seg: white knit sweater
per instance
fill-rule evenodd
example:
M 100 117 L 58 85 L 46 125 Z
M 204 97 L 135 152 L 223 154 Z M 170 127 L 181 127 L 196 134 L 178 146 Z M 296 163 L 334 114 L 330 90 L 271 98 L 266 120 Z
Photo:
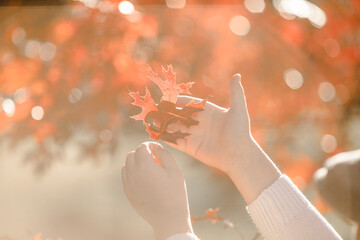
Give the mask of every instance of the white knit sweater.
M 287 176 L 283 175 L 261 193 L 259 197 L 247 207 L 247 210 L 263 237 L 267 240 L 337 240 L 342 239 L 332 227 L 312 205 L 292 182 Z M 199 240 L 195 235 L 187 233 L 185 234 L 178 234 L 170 237 L 166 240 Z

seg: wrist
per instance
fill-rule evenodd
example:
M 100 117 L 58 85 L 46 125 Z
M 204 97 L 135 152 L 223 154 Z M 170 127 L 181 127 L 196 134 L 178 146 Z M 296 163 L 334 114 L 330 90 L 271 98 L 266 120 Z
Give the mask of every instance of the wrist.
M 247 167 L 249 164 L 251 160 L 251 156 L 255 154 L 253 153 L 257 151 L 259 147 L 256 142 L 252 137 L 253 136 L 249 136 L 249 137 L 237 142 L 236 146 L 233 146 L 225 155 L 224 162 L 226 162 L 227 163 L 223 171 L 230 177 L 236 172 Z
M 264 190 L 280 177 L 281 173 L 272 161 L 261 148 L 253 138 L 251 138 L 251 142 L 249 143 L 248 147 L 238 154 L 236 159 L 234 159 L 231 167 L 228 172 L 228 175 L 232 180 L 248 204 L 254 201 L 260 194 Z

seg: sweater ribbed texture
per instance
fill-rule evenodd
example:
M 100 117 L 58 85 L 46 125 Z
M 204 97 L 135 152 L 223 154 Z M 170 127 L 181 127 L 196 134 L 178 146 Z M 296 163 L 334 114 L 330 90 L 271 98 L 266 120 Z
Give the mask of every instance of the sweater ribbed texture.
M 339 240 L 341 238 L 328 222 L 323 217 L 311 204 L 300 191 L 291 181 L 287 176 L 283 175 L 282 176 L 261 193 L 257 199 L 247 207 L 247 209 L 253 221 L 263 236 L 266 240 L 283 240 L 287 239 L 296 240 Z
M 247 210 L 255 224 L 265 240 L 340 240 L 342 239 L 332 227 L 325 219 L 312 205 L 295 185 L 291 181 L 287 176 L 283 175 L 260 194 L 258 198 L 247 207 Z M 179 234 L 166 239 L 169 240 L 199 240 L 194 234 Z

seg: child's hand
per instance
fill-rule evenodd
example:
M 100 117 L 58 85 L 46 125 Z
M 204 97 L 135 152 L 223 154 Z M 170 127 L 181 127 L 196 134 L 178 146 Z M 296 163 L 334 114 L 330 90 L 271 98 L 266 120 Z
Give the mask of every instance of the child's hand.
M 147 142 L 140 145 L 135 152 L 130 152 L 127 157 L 126 162 L 122 169 L 121 173 L 124 190 L 130 202 L 134 208 L 153 228 L 155 233 L 156 239 L 164 239 L 178 233 L 192 232 L 185 182 L 181 172 L 170 153 L 163 149 L 160 144 Z M 158 165 L 155 161 L 153 155 L 158 159 L 162 166 Z
M 191 133 L 184 139 L 179 139 L 176 144 L 168 144 L 187 153 L 197 159 L 208 165 L 223 171 L 230 177 L 248 204 L 255 200 L 263 190 L 280 177 L 281 173 L 272 161 L 263 151 L 252 137 L 250 131 L 250 122 L 246 105 L 246 101 L 243 89 L 240 80 L 240 74 L 234 75 L 230 85 L 231 95 L 231 104 L 229 109 L 225 109 L 209 102 L 205 103 L 205 110 L 198 113 L 193 119 L 200 121 L 198 125 L 191 126 L 189 129 L 180 124 L 174 124 L 169 126 L 169 131 L 179 131 Z M 179 96 L 177 102 L 177 106 L 184 106 L 193 98 L 186 96 Z
M 198 125 L 192 126 L 189 129 L 180 124 L 173 124 L 169 126 L 169 131 L 174 131 L 179 130 L 183 132 L 187 132 L 192 134 L 184 139 L 178 139 L 177 145 L 169 143 L 172 146 L 187 153 L 197 159 L 208 165 L 219 169 L 227 173 L 234 167 L 234 161 L 238 161 L 242 154 L 246 153 L 249 146 L 252 142 L 250 131 L 249 119 L 244 92 L 240 82 L 241 74 L 235 74 L 230 84 L 231 96 L 231 105 L 229 109 L 225 109 L 209 102 L 205 103 L 205 110 L 198 113 L 193 119 L 200 121 Z M 190 100 L 194 99 L 199 101 L 201 100 L 187 96 L 179 96 L 177 100 L 177 105 L 182 107 L 186 105 Z

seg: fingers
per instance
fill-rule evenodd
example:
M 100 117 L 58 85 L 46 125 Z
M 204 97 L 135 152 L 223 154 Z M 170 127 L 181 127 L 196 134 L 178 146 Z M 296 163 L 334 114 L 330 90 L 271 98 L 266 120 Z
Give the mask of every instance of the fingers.
M 141 169 L 152 170 L 159 169 L 159 163 L 161 166 L 161 162 L 158 162 L 158 160 L 154 154 L 154 149 L 163 147 L 159 144 L 154 142 L 148 142 L 142 143 L 137 149 L 135 152 L 135 160 L 137 168 Z
M 197 102 L 203 100 L 201 99 L 192 97 L 184 95 L 179 95 L 177 99 L 176 106 L 179 107 L 183 107 L 187 105 L 185 104 L 188 104 L 191 100 L 195 100 Z
M 135 152 L 130 152 L 126 158 L 126 162 L 121 171 L 121 175 L 123 183 L 127 182 L 129 177 L 131 178 L 132 174 L 140 169 L 140 172 L 144 170 L 149 171 L 157 171 L 160 169 L 164 169 L 169 170 L 178 168 L 176 163 L 172 156 L 168 151 L 164 150 L 160 144 L 153 142 L 145 142 L 138 146 Z M 185 146 L 185 139 L 179 139 L 178 144 L 183 147 Z M 154 157 L 159 161 L 160 165 L 156 163 Z
M 125 164 L 126 168 L 129 168 L 127 169 L 131 170 L 135 168 L 135 156 L 134 158 L 135 152 L 133 151 L 131 152 L 129 152 L 126 158 Z
M 184 139 L 178 139 L 176 142 L 176 144 L 170 142 L 164 141 L 166 144 L 172 147 L 181 151 L 185 151 L 186 145 L 186 140 Z
M 157 146 L 153 148 L 153 150 L 154 154 L 166 170 L 170 170 L 174 169 L 178 167 L 175 161 L 170 153 L 162 148 L 162 147 Z
M 152 142 L 145 142 L 141 144 L 140 144 L 136 150 L 135 153 L 135 161 L 138 165 L 139 164 L 143 161 L 149 161 L 153 160 L 152 154 L 150 149 L 149 146 L 149 144 Z
M 178 123 L 171 123 L 173 124 L 169 124 L 167 127 L 167 131 L 170 132 L 175 132 L 179 131 L 185 133 L 189 131 L 189 127 L 188 129 L 185 125 Z
M 241 84 L 241 75 L 239 74 L 235 74 L 232 78 L 231 82 L 230 83 L 231 99 L 230 110 L 235 111 L 243 111 L 245 108 L 246 110 L 246 101 L 245 97 L 244 90 Z

